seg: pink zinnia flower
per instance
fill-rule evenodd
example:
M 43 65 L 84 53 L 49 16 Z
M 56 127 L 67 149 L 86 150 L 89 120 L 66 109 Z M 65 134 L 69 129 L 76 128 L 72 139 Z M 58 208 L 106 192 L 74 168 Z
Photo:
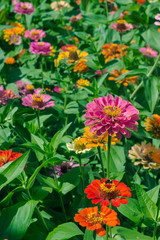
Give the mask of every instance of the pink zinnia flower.
M 15 11 L 16 13 L 26 15 L 26 14 L 30 15 L 34 10 L 35 9 L 32 4 L 33 3 L 27 2 L 19 2 L 15 5 L 14 9 L 14 13 Z
M 0 106 L 1 104 L 4 105 L 8 104 L 7 100 L 10 99 L 15 99 L 21 96 L 19 96 L 19 95 L 14 93 L 11 89 L 4 90 L 3 86 L 1 84 L 0 89 Z
M 75 16 L 72 16 L 69 20 L 69 21 L 74 22 L 76 22 L 83 18 L 82 14 L 81 13 Z
M 126 22 L 126 21 L 122 19 L 123 20 L 117 20 L 117 22 L 113 23 L 114 24 L 110 25 L 111 28 L 115 30 L 120 32 L 124 32 L 129 31 L 134 28 L 134 25 Z
M 155 17 L 156 20 L 160 21 L 160 14 L 157 14 Z
M 50 46 L 51 48 L 51 44 L 47 42 L 31 42 L 29 52 L 33 53 L 31 54 L 36 54 L 41 55 L 39 54 L 45 55 L 49 55 L 51 51 Z
M 47 108 L 49 107 L 53 107 L 55 105 L 55 101 L 50 101 L 51 97 L 50 95 L 38 94 L 28 94 L 26 97 L 22 98 L 23 103 L 22 104 L 22 105 L 34 108 L 35 109 L 44 110 L 47 106 Z
M 63 92 L 63 88 L 58 87 L 60 86 L 55 86 L 54 88 L 54 92 L 61 93 L 62 90 Z
M 157 58 L 158 56 L 158 52 L 151 48 L 150 48 L 148 44 L 146 44 L 147 47 L 146 48 L 144 47 L 139 49 L 140 52 L 144 55 L 148 57 L 153 57 Z
M 30 30 L 26 30 L 24 37 L 26 38 L 30 38 L 32 40 L 37 41 L 41 38 L 46 36 L 45 32 L 43 30 L 39 29 L 35 30 L 37 29 L 34 29 Z
M 100 97 L 93 100 L 93 102 L 87 104 L 86 108 L 87 108 L 86 112 L 84 116 L 87 119 L 85 123 L 86 126 L 91 126 L 90 132 L 93 133 L 96 131 L 97 136 L 100 136 L 108 131 L 108 134 L 112 136 L 114 132 L 119 140 L 123 137 L 121 136 L 123 135 L 128 138 L 132 137 L 131 136 L 131 132 L 127 129 L 133 129 L 131 130 L 137 131 L 138 122 L 137 121 L 139 118 L 139 111 L 134 107 L 133 107 L 131 103 L 119 97 L 113 98 L 113 96 L 109 94 L 107 97 Z
M 21 43 L 21 36 L 17 35 L 15 35 L 13 34 L 10 39 L 10 42 L 15 45 L 20 45 Z

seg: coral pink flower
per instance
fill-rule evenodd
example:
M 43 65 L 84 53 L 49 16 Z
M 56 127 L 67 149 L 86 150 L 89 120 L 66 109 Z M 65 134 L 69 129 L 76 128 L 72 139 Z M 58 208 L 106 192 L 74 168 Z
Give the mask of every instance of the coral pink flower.
M 46 36 L 45 32 L 43 30 L 39 29 L 34 29 L 30 30 L 26 30 L 24 37 L 26 38 L 30 38 L 32 40 L 37 41 L 41 38 Z
M 50 50 L 51 44 L 47 42 L 31 42 L 29 52 L 33 53 L 31 54 L 36 54 L 41 55 L 39 54 L 45 55 L 49 55 L 51 52 L 51 48 Z
M 47 108 L 49 107 L 53 107 L 55 105 L 55 101 L 50 101 L 51 97 L 50 95 L 38 94 L 28 94 L 26 97 L 22 98 L 23 103 L 22 104 L 22 105 L 34 108 L 35 109 L 44 110 L 47 106 Z
M 81 13 L 75 16 L 72 16 L 69 20 L 69 21 L 74 22 L 76 22 L 83 18 L 82 14 Z
M 113 23 L 114 24 L 110 25 L 111 28 L 115 30 L 120 32 L 124 32 L 129 31 L 134 28 L 134 25 L 126 22 L 126 21 L 122 19 L 123 20 L 117 20 L 117 22 Z
M 10 162 L 14 161 L 22 155 L 22 153 L 18 153 L 12 152 L 12 149 L 8 150 L 4 150 L 6 151 L 0 150 L 0 167 L 1 167 L 5 164 L 9 162 Z
M 10 89 L 4 90 L 3 86 L 1 84 L 0 89 L 0 106 L 1 104 L 4 105 L 8 104 L 7 100 L 10 99 L 15 99 L 19 97 L 21 97 L 17 94 L 16 94 L 11 90 Z
M 147 47 L 146 48 L 144 47 L 139 49 L 140 52 L 144 55 L 148 57 L 153 57 L 157 58 L 158 56 L 158 52 L 151 48 L 150 48 L 148 44 L 146 44 Z
M 87 194 L 87 198 L 92 199 L 92 203 L 96 204 L 99 203 L 100 203 L 101 206 L 109 206 L 110 203 L 110 201 L 113 206 L 118 207 L 121 205 L 119 204 L 127 204 L 128 202 L 129 201 L 125 198 L 127 197 L 131 197 L 131 191 L 129 187 L 128 187 L 123 183 L 119 183 L 119 181 L 106 179 L 101 179 L 101 181 L 97 179 L 94 179 L 91 184 L 86 187 L 85 192 Z
M 130 138 L 132 133 L 128 130 L 131 129 L 137 131 L 138 122 L 137 121 L 139 118 L 139 111 L 134 107 L 133 107 L 131 103 L 125 100 L 122 100 L 122 98 L 116 96 L 115 100 L 112 95 L 109 94 L 107 97 L 100 97 L 93 100 L 93 102 L 87 104 L 86 108 L 87 108 L 86 112 L 84 116 L 87 119 L 85 123 L 86 126 L 91 126 L 90 132 L 93 133 L 96 131 L 97 136 L 101 136 L 103 134 L 108 130 L 108 134 L 112 136 L 115 133 L 118 139 L 120 140 L 123 134 L 126 138 Z
M 30 15 L 34 10 L 35 9 L 32 4 L 33 3 L 27 2 L 19 2 L 15 5 L 14 9 L 14 13 L 15 11 L 16 13 L 26 15 L 26 14 Z

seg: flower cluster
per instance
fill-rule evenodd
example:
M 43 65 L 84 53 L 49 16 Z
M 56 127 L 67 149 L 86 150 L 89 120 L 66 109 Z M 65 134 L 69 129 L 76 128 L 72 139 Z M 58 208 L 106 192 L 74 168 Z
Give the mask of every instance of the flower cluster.
M 121 85 L 121 82 L 124 86 L 128 86 L 129 82 L 130 83 L 134 85 L 137 85 L 134 83 L 138 81 L 138 76 L 133 76 L 131 77 L 125 77 L 125 78 L 121 80 L 117 80 L 116 83 L 120 83 Z M 127 73 L 128 72 L 130 71 L 125 69 L 121 69 L 119 70 L 111 70 L 113 71 L 109 74 L 112 75 L 107 79 L 109 80 L 115 81 L 113 80 L 115 80 L 123 74 Z
M 54 11 L 61 11 L 64 9 L 62 8 L 66 8 L 70 9 L 70 7 L 71 7 L 69 3 L 64 1 L 55 1 L 51 3 L 50 6 Z
M 18 23 L 13 23 L 10 25 L 14 27 L 10 29 L 4 29 L 3 32 L 3 39 L 11 45 L 12 44 L 19 45 L 21 42 L 21 36 L 23 36 L 25 32 L 25 29 L 22 24 Z
M 33 53 L 31 54 L 36 54 L 40 55 L 41 54 L 45 56 L 49 55 L 51 52 L 51 44 L 47 42 L 31 42 L 29 52 Z
M 152 146 L 151 143 L 145 144 L 147 143 L 142 142 L 141 144 L 135 144 L 129 151 L 129 158 L 131 159 L 135 159 L 134 165 L 137 165 L 142 164 L 144 169 L 150 169 L 148 168 L 159 169 L 160 167 L 160 148 L 156 149 L 155 146 Z
M 29 15 L 34 11 L 34 7 L 33 7 L 32 3 L 26 2 L 17 2 L 19 3 L 15 4 L 13 12 L 14 11 L 16 13 L 25 15 Z
M 112 42 L 109 44 L 105 44 L 103 45 L 102 54 L 103 54 L 105 59 L 105 63 L 107 63 L 107 62 L 116 58 L 121 58 L 122 56 L 122 51 L 123 49 L 123 55 L 124 57 L 127 53 L 126 48 L 128 47 L 125 45 L 123 45 L 121 49 L 121 45 L 120 44 L 112 43 Z
M 11 89 L 4 90 L 3 86 L 1 84 L 0 89 L 0 105 L 4 105 L 8 104 L 7 100 L 11 99 L 15 99 L 19 97 L 19 95 L 14 93 Z
M 86 79 L 79 79 L 78 81 L 77 79 L 76 86 L 79 88 L 83 88 L 85 86 L 89 86 L 90 82 Z
M 32 40 L 37 41 L 41 38 L 45 37 L 46 35 L 44 31 L 40 29 L 34 29 L 30 30 L 26 30 L 24 37 L 25 38 L 30 38 Z

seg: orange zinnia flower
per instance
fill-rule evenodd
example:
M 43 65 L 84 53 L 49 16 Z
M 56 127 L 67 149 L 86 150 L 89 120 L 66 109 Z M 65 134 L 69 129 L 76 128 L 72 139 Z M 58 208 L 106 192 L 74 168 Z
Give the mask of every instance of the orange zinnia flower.
M 146 0 L 135 0 L 138 4 L 143 5 L 144 4 Z
M 128 86 L 128 83 L 133 83 L 131 84 L 135 85 L 135 82 L 138 81 L 138 76 L 135 76 L 131 77 L 127 77 L 121 80 L 117 80 L 116 82 L 117 83 L 121 83 L 125 86 Z M 126 73 L 130 71 L 129 70 L 123 69 L 119 70 L 121 71 L 117 70 L 112 70 L 111 74 L 110 72 L 111 75 L 112 76 L 107 79 L 109 80 L 116 80 L 116 78 L 120 77 L 121 75 Z
M 151 135 L 157 139 L 160 139 L 160 116 L 157 114 L 155 114 L 151 117 L 154 119 L 152 119 L 148 117 L 146 118 L 146 122 L 144 122 L 144 124 L 146 127 L 146 129 L 145 127 L 146 131 L 150 132 Z
M 102 177 L 101 181 L 97 179 L 95 179 L 90 185 L 89 184 L 85 190 L 86 195 L 87 193 L 87 198 L 92 199 L 92 203 L 96 204 L 99 203 L 101 204 L 99 205 L 109 206 L 110 202 L 113 206 L 118 207 L 121 205 L 119 204 L 124 204 L 128 203 L 128 200 L 124 197 L 131 197 L 131 195 L 130 188 L 128 187 L 123 183 L 118 183 L 120 182 L 115 180 L 103 179 Z
M 15 58 L 11 57 L 5 59 L 5 63 L 8 64 L 12 65 L 12 64 L 16 63 L 16 62 Z
M 79 88 L 83 88 L 85 86 L 89 86 L 90 82 L 86 79 L 82 79 L 82 78 L 78 80 L 77 79 L 76 86 Z
M 22 155 L 22 153 L 16 153 L 12 152 L 12 149 L 10 150 L 7 151 L 7 150 L 4 151 L 0 150 L 0 167 L 1 167 L 5 164 L 11 161 L 14 161 Z
M 115 44 L 111 42 L 110 44 L 105 44 L 103 45 L 102 54 L 103 54 L 105 59 L 105 63 L 106 63 L 110 60 L 112 60 L 116 58 L 121 58 L 122 56 L 122 51 L 123 49 L 123 55 L 124 57 L 127 53 L 126 49 L 127 47 L 126 45 L 122 45 L 122 50 L 121 49 L 121 45 Z
M 108 143 L 108 132 L 107 132 L 99 137 L 96 134 L 96 132 L 92 133 L 90 133 L 90 127 L 85 127 L 84 129 L 85 133 L 84 131 L 82 138 L 84 138 L 86 142 L 86 147 L 88 148 L 99 147 L 103 147 L 104 150 L 107 151 L 107 146 L 104 144 Z M 120 142 L 116 137 L 116 136 L 114 133 L 112 136 L 111 145 L 115 145 L 117 143 L 115 142 Z
M 83 72 L 88 72 L 90 68 L 89 68 L 85 62 L 80 60 L 75 66 L 74 68 L 74 72 L 85 73 Z
M 102 206 L 100 211 L 99 213 L 98 208 L 97 206 L 95 207 L 86 208 L 78 212 L 79 213 L 75 215 L 74 219 L 77 223 L 78 221 L 80 225 L 87 228 L 88 230 L 92 230 L 92 231 L 96 230 L 96 232 L 100 237 L 106 235 L 106 232 L 102 225 L 107 225 L 112 227 L 118 225 L 120 225 L 120 222 L 118 218 L 117 217 L 117 213 L 113 210 L 105 206 Z

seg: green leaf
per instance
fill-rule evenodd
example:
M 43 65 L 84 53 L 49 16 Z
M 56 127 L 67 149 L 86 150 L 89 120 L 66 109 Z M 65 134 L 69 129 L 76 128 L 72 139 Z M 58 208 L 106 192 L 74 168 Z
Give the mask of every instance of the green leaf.
M 126 240 L 150 240 L 154 239 L 148 236 L 146 236 L 136 231 L 127 229 L 128 228 L 120 227 L 114 227 L 112 230 L 112 231 L 114 234 L 118 234 L 118 236 L 121 235 L 119 236 L 123 238 L 117 238 L 117 235 L 116 238 L 117 240 L 121 239 Z
M 156 204 L 158 200 L 159 195 L 160 185 L 159 185 L 154 188 L 148 191 L 147 193 L 151 200 Z
M 71 102 L 67 104 L 66 109 L 64 111 L 65 114 L 78 114 L 79 113 L 78 106 L 77 102 L 73 101 L 71 101 Z
M 4 169 L 2 166 L 1 170 L 2 169 L 0 173 L 0 190 L 9 183 L 20 175 L 24 168 L 28 159 L 30 151 L 28 151 L 25 153 L 20 157 L 16 160 L 12 162 L 11 161 L 8 165 L 8 163 L 4 165 Z
M 106 79 L 106 78 L 108 75 L 108 73 L 107 73 L 103 75 L 96 81 L 98 82 L 97 87 L 100 88 L 103 83 Z
M 48 186 L 56 190 L 57 192 L 58 190 L 57 186 L 54 180 L 52 179 L 54 178 L 44 176 L 40 174 L 38 174 L 37 179 L 39 182 L 45 186 Z
M 128 203 L 126 204 L 121 204 L 120 207 L 117 208 L 118 211 L 126 217 L 130 219 L 132 221 L 138 224 L 139 222 L 140 224 L 141 219 L 143 216 L 142 211 L 141 213 L 140 208 L 137 200 L 130 198 L 126 198 L 128 199 Z
M 123 74 L 119 77 L 115 79 L 115 81 L 124 79 L 126 77 L 138 75 L 143 75 L 141 74 L 146 75 L 147 73 L 147 69 L 143 68 L 143 69 L 132 70 L 128 72 Z
M 93 240 L 93 231 L 86 229 L 85 231 L 84 240 Z
M 0 202 L 0 207 L 5 206 L 7 205 L 15 192 L 23 191 L 25 189 L 23 187 L 19 186 L 17 187 L 11 191 L 10 191 L 6 197 L 5 195 L 5 199 L 4 197 Z
M 157 79 L 155 77 L 151 77 L 153 78 L 150 78 L 144 81 L 144 90 L 146 98 L 150 111 L 153 113 L 154 109 L 158 99 L 158 95 L 159 91 L 158 93 Z
M 111 160 L 112 158 L 111 165 L 111 171 L 116 172 L 116 171 L 119 172 L 123 172 L 125 168 L 124 165 L 126 161 L 125 155 L 124 152 L 124 148 L 120 146 L 111 146 Z
M 142 212 L 144 213 L 145 217 L 150 218 L 155 220 L 156 219 L 157 207 L 156 205 L 151 199 L 141 186 L 136 184 L 136 191 L 138 199 L 141 209 Z
M 57 227 L 50 233 L 49 234 L 46 239 L 47 240 L 64 240 L 69 239 L 75 236 L 79 235 L 83 235 L 83 233 L 77 226 L 77 225 L 71 222 L 67 223 L 65 223 L 60 225 Z
M 53 147 L 54 151 L 55 153 L 57 149 L 59 144 L 60 144 L 61 141 L 64 134 L 70 126 L 72 123 L 70 123 L 56 133 L 53 137 L 49 145 Z
M 31 222 L 31 219 L 35 208 L 37 204 L 37 201 L 36 201 L 31 200 L 26 203 L 22 202 L 15 205 L 11 207 L 3 209 L 0 218 L 0 233 L 1 237 L 6 238 L 12 240 L 21 240 L 25 234 Z
M 157 29 L 149 29 L 143 33 L 142 36 L 147 44 L 149 44 L 150 47 L 158 51 L 159 53 L 160 51 L 160 40 L 159 42 L 160 36 L 160 32 L 157 31 Z

